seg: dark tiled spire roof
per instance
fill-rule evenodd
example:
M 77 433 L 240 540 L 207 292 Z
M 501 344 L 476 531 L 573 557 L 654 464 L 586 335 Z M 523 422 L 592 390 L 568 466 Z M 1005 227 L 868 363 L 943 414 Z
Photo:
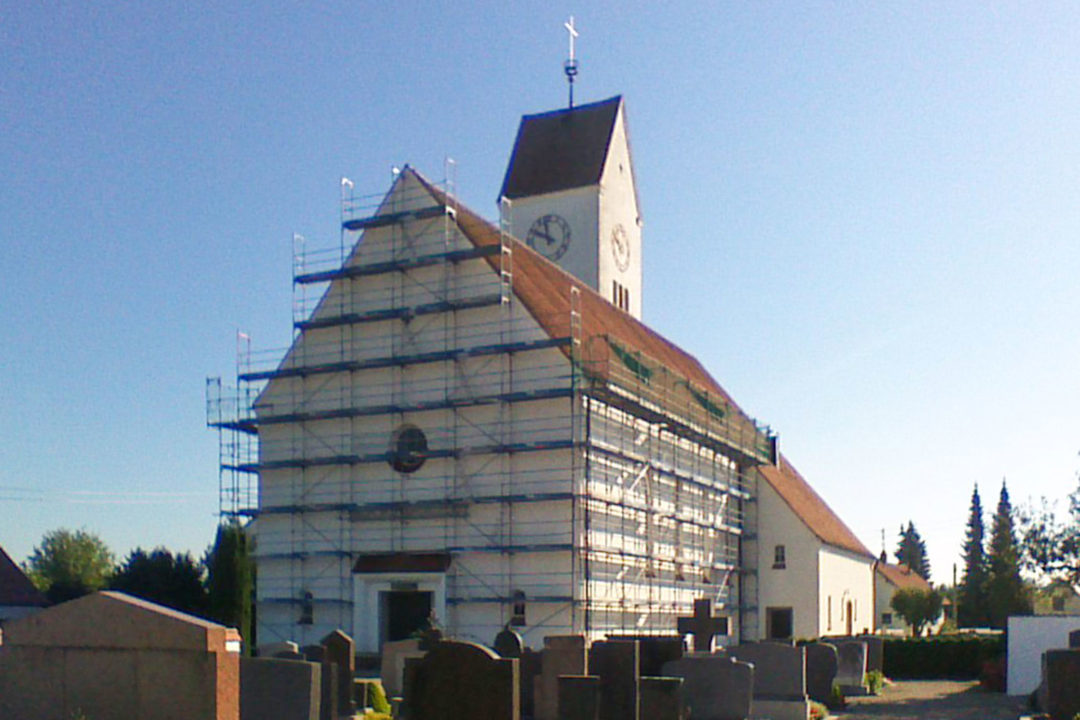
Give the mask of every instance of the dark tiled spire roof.
M 523 117 L 519 129 L 500 195 L 511 199 L 544 194 L 599 183 L 607 156 L 615 121 L 621 101 L 621 95 L 595 103 Z

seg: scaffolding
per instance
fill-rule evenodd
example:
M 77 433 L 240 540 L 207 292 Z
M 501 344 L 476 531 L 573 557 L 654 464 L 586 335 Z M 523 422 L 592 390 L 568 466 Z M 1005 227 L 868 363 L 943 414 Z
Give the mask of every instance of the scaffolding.
M 288 348 L 255 352 L 240 346 L 235 387 L 212 378 L 207 384 L 208 424 L 220 431 L 221 514 L 257 518 L 260 627 L 281 638 L 306 641 L 333 627 L 352 627 L 360 608 L 352 582 L 355 558 L 370 553 L 445 552 L 454 558 L 446 574 L 445 601 L 453 631 L 487 643 L 490 628 L 521 620 L 526 632 L 671 633 L 697 597 L 708 596 L 750 626 L 756 593 L 747 560 L 754 533 L 753 465 L 772 460 L 771 434 L 728 401 L 608 335 L 583 336 L 581 289 L 570 287 L 570 317 L 546 324 L 515 300 L 514 252 L 522 247 L 509 234 L 502 205 L 497 245 L 476 244 L 461 230 L 450 167 L 438 193 L 401 172 L 387 195 L 357 197 L 343 180 L 341 238 L 337 246 L 317 250 L 297 235 L 294 241 L 294 340 Z M 421 470 L 401 470 L 395 438 L 406 428 L 422 428 Z M 542 327 L 566 327 L 566 336 L 553 336 Z

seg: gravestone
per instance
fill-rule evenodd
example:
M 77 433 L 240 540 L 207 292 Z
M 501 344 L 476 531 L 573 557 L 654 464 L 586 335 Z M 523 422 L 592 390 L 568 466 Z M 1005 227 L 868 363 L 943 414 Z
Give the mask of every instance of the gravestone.
M 754 679 L 754 669 L 751 664 L 738 661 L 725 655 L 692 655 L 665 664 L 663 668 L 664 675 L 684 678 L 681 693 L 684 704 L 692 720 L 743 720 L 750 716 Z
M 865 643 L 867 647 L 867 672 L 878 671 L 884 674 L 884 638 L 880 636 L 868 635 L 861 635 L 856 638 Z
M 0 648 L 0 718 L 7 720 L 66 718 L 76 709 L 92 720 L 126 720 L 167 716 L 192 720 L 238 720 L 240 712 L 240 661 L 241 639 L 236 630 L 118 592 L 107 591 L 90 594 L 5 623 Z
M 1040 693 L 1044 711 L 1049 714 L 1052 720 L 1072 720 L 1076 714 L 1080 712 L 1080 650 L 1061 649 L 1045 651 L 1042 657 L 1042 685 Z
M 806 675 L 805 648 L 773 643 L 755 643 L 728 648 L 727 652 L 739 660 L 752 663 L 755 669 L 752 709 L 752 717 L 767 717 L 773 720 L 806 720 L 809 705 L 806 689 Z
M 542 653 L 526 647 L 518 659 L 520 696 L 521 702 L 521 713 L 523 717 L 536 718 L 536 686 L 541 674 L 542 662 Z
M 1080 649 L 1080 629 L 1069 632 L 1068 637 L 1068 647 L 1075 649 Z
M 400 697 L 403 693 L 403 683 L 405 663 L 407 658 L 421 658 L 426 653 L 419 649 L 419 639 L 408 639 L 407 640 L 395 641 L 384 643 L 382 647 L 380 677 L 385 691 L 388 698 Z
M 537 720 L 557 720 L 559 713 L 560 676 L 586 676 L 588 671 L 585 637 L 579 635 L 544 637 L 544 647 L 541 653 L 541 673 L 534 681 L 534 714 Z M 572 692 L 580 692 L 576 687 Z
M 640 675 L 645 676 L 663 676 L 662 668 L 666 663 L 681 658 L 684 654 L 684 642 L 682 637 L 678 636 L 617 635 L 607 635 L 608 640 L 635 640 L 639 642 L 640 665 Z
M 812 642 L 804 645 L 806 656 L 806 684 L 808 696 L 814 701 L 825 704 L 830 701 L 832 689 L 838 670 L 838 651 L 835 645 L 823 642 Z
M 639 647 L 637 641 L 598 641 L 593 643 L 589 650 L 588 661 L 589 673 L 600 678 L 600 720 L 638 720 L 639 716 L 640 665 Z
M 443 640 L 433 645 L 423 658 L 409 661 L 406 668 L 405 703 L 409 720 L 459 720 L 466 717 L 474 717 L 486 720 L 520 720 L 520 693 L 518 663 L 516 659 L 500 657 L 490 649 L 474 643 Z
M 600 678 L 595 676 L 579 675 L 563 675 L 558 677 L 558 692 L 557 699 L 558 711 L 557 720 L 599 720 L 600 690 Z
M 496 635 L 493 645 L 494 651 L 503 658 L 520 658 L 524 649 L 524 643 L 520 634 L 508 627 L 506 627 Z
M 640 680 L 640 692 L 639 711 L 641 719 L 654 720 L 683 720 L 683 708 L 680 690 L 684 679 L 676 677 L 652 676 L 642 676 Z
M 712 613 L 712 600 L 707 598 L 694 599 L 694 607 L 693 616 L 678 618 L 677 627 L 680 635 L 693 634 L 693 648 L 695 652 L 711 652 L 713 636 L 728 634 L 728 619 L 724 617 L 714 617 Z
M 321 666 L 315 663 L 270 657 L 242 658 L 240 662 L 240 720 L 320 720 Z
M 325 649 L 325 661 L 335 666 L 337 673 L 337 707 L 340 714 L 352 715 L 355 710 L 355 705 L 353 699 L 353 678 L 355 674 L 355 664 L 354 643 L 350 636 L 339 629 L 328 634 L 322 639 L 321 644 Z
M 866 694 L 865 681 L 867 662 L 867 647 L 864 642 L 852 640 L 837 642 L 838 658 L 838 668 L 836 681 L 845 695 L 859 695 Z
M 271 643 L 259 646 L 257 652 L 257 657 L 288 659 L 303 660 L 303 656 L 299 651 L 299 647 L 297 643 L 290 641 Z

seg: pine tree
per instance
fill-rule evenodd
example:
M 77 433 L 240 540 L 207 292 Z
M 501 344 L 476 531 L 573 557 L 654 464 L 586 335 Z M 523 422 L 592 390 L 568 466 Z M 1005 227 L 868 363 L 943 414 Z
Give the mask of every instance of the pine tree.
M 901 526 L 900 533 L 900 539 L 896 553 L 898 562 L 905 565 L 918 575 L 929 581 L 930 567 L 925 543 L 914 526 L 913 522 L 909 521 L 907 528 Z
M 254 565 L 250 552 L 250 542 L 245 529 L 236 521 L 219 524 L 215 543 L 204 561 L 208 571 L 207 585 L 210 616 L 221 623 L 238 629 L 249 653 L 255 645 L 252 600 L 254 589 Z
M 984 545 L 985 530 L 980 495 L 976 484 L 973 491 L 963 551 L 964 563 L 964 574 L 959 587 L 957 622 L 960 627 L 980 627 L 989 625 L 989 616 L 987 608 L 987 562 Z
M 1013 512 L 1006 485 L 1003 481 L 998 505 L 993 520 L 988 556 L 987 603 L 990 627 L 1004 628 L 1010 615 L 1031 613 L 1031 604 L 1020 574 L 1018 549 L 1014 529 Z

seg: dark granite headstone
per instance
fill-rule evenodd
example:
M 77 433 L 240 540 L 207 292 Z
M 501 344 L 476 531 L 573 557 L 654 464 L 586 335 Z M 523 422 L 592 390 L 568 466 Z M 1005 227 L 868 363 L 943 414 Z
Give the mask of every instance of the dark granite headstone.
M 806 661 L 806 679 L 807 693 L 812 700 L 824 704 L 830 701 L 832 689 L 838 671 L 838 651 L 834 645 L 822 642 L 805 643 Z
M 608 635 L 608 640 L 635 640 L 639 642 L 640 664 L 640 672 L 642 676 L 663 676 L 662 669 L 664 664 L 681 658 L 684 654 L 684 642 L 680 636 Z
M 320 714 L 321 680 L 321 666 L 315 663 L 266 657 L 262 658 L 240 657 L 240 720 L 319 720 Z
M 505 628 L 495 636 L 493 647 L 494 651 L 503 658 L 520 658 L 524 648 L 524 644 L 521 635 L 509 628 Z
M 1042 671 L 1043 687 L 1041 692 L 1044 709 L 1053 720 L 1072 720 L 1076 714 L 1080 712 L 1080 650 L 1066 649 L 1044 651 L 1042 658 Z
M 520 720 L 520 690 L 518 660 L 510 658 L 501 658 L 491 650 L 478 644 L 445 640 L 434 644 L 423 658 L 406 660 L 405 687 L 405 704 L 409 720 L 458 720 L 465 717 L 474 717 L 486 720 Z
M 541 654 L 541 675 L 534 679 L 534 713 L 537 720 L 558 720 L 559 677 L 564 675 L 583 676 L 587 674 L 587 658 L 585 638 L 579 634 L 565 636 L 549 636 L 544 639 L 544 648 Z
M 536 717 L 535 708 L 536 698 L 535 693 L 536 683 L 540 676 L 542 667 L 542 654 L 526 647 L 519 658 L 519 680 L 522 717 Z
M 867 644 L 860 640 L 837 641 L 838 659 L 838 667 L 836 681 L 845 695 L 865 693 L 865 680 L 867 668 Z
M 300 651 L 309 662 L 317 662 L 319 663 L 328 662 L 327 648 L 320 644 L 318 645 L 310 645 L 304 646 Z
M 600 720 L 639 720 L 639 690 L 640 674 L 639 647 L 637 641 L 597 641 L 589 648 L 588 665 L 590 674 L 600 677 Z
M 868 635 L 861 635 L 856 638 L 867 645 L 867 672 L 877 671 L 883 674 L 884 668 L 884 638 L 880 636 Z
M 684 678 L 681 694 L 685 706 L 689 711 L 692 720 L 743 720 L 750 715 L 754 682 L 754 669 L 751 664 L 737 661 L 725 655 L 692 655 L 665 664 L 663 670 L 665 675 Z
M 682 700 L 680 690 L 684 679 L 677 677 L 642 676 L 640 680 L 640 718 L 650 720 L 682 720 L 683 716 Z
M 558 693 L 557 697 L 558 713 L 555 720 L 599 720 L 600 690 L 600 678 L 595 676 L 577 675 L 563 675 L 558 677 Z
M 694 608 L 692 617 L 686 617 L 678 618 L 677 625 L 678 632 L 683 635 L 688 634 L 693 634 L 693 648 L 695 652 L 711 652 L 713 637 L 719 635 L 725 635 L 729 633 L 727 617 L 714 617 L 712 613 L 712 600 L 707 598 L 694 599 Z
M 727 653 L 740 661 L 753 663 L 755 669 L 754 678 L 754 699 L 763 698 L 794 700 L 806 697 L 805 648 L 769 643 L 755 643 L 736 646 L 727 649 Z
M 351 715 L 355 710 L 352 682 L 355 672 L 355 663 L 354 644 L 352 638 L 339 629 L 330 633 L 322 639 L 321 643 L 325 650 L 326 661 L 336 666 L 338 670 L 337 688 L 338 692 L 337 704 L 340 713 Z

